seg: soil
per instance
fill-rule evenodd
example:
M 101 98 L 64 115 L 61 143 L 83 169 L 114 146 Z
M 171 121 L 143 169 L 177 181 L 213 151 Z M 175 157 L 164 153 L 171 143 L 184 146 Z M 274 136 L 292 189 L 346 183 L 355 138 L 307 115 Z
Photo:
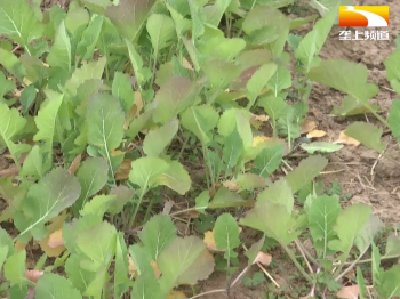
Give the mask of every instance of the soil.
M 327 155 L 329 163 L 324 173 L 319 179 L 326 187 L 336 180 L 343 188 L 343 193 L 352 193 L 351 203 L 363 202 L 371 206 L 376 214 L 388 225 L 397 226 L 400 222 L 400 209 L 398 209 L 400 198 L 399 182 L 400 178 L 400 146 L 395 138 L 389 135 L 384 137 L 386 148 L 382 156 L 362 145 L 356 147 L 347 145 L 339 152 Z M 367 65 L 370 76 L 370 81 L 379 85 L 379 94 L 370 103 L 382 106 L 383 117 L 387 116 L 396 94 L 391 91 L 383 63 L 384 59 L 389 56 L 396 47 L 395 42 L 400 30 L 400 1 L 388 0 L 354 0 L 354 5 L 368 5 L 372 6 L 385 5 L 390 5 L 390 41 L 345 41 L 339 40 L 340 27 L 335 26 L 321 52 L 321 59 L 342 58 Z M 339 135 L 353 120 L 369 121 L 379 126 L 379 122 L 371 115 L 352 117 L 344 119 L 331 115 L 334 105 L 340 105 L 343 98 L 343 94 L 315 82 L 309 102 L 311 111 L 307 114 L 307 119 L 317 122 L 318 129 L 326 131 L 328 135 L 318 141 L 334 141 Z M 293 280 L 293 272 L 297 271 L 290 262 L 279 260 L 279 267 L 266 268 L 281 286 L 286 289 L 285 294 L 286 298 L 296 298 L 296 295 L 290 296 L 290 291 Z M 268 289 L 272 288 L 272 283 L 267 282 L 253 290 L 239 283 L 232 289 L 230 295 L 230 299 L 255 299 L 268 298 Z M 225 273 L 215 272 L 209 279 L 199 285 L 201 292 L 209 291 L 224 288 L 226 284 Z M 4 155 L 0 155 L 0 171 L 12 167 L 11 163 Z M 27 266 L 32 267 L 37 261 L 34 255 L 36 248 L 32 247 Z M 207 299 L 229 298 L 223 293 L 215 293 L 201 297 Z M 310 30 L 310 26 L 304 26 L 298 31 L 303 34 Z M 247 261 L 243 260 L 240 264 L 240 270 L 246 267 Z M 56 0 L 42 1 L 45 6 Z M 252 273 L 259 270 L 254 266 L 248 272 Z M 4 208 L 4 203 L 0 198 L 0 210 Z M 358 30 L 363 32 L 363 28 L 349 28 L 353 31 Z M 70 2 L 62 0 L 62 8 Z M 273 256 L 279 256 L 281 252 L 272 252 Z M 366 28 L 372 31 L 376 28 Z M 275 295 L 269 298 L 279 298 Z M 267 296 L 263 297 L 265 291 Z

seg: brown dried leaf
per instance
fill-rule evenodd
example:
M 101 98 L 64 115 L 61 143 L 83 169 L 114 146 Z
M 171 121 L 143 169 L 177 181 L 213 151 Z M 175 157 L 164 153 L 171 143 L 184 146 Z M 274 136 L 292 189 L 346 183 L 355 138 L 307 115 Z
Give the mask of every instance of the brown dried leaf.
M 30 281 L 36 283 L 38 282 L 40 276 L 43 275 L 43 271 L 31 269 L 27 269 L 25 272 L 25 277 Z
M 259 263 L 265 266 L 269 266 L 271 264 L 272 260 L 272 256 L 271 254 L 267 252 L 259 251 L 256 256 L 255 260 L 254 260 L 253 264 L 255 264 Z
M 318 129 L 314 130 L 313 130 L 306 135 L 307 138 L 319 138 L 323 137 L 327 135 L 327 132 L 322 130 L 316 130 Z
M 135 101 L 134 101 L 136 108 L 136 116 L 138 116 L 143 108 L 144 106 L 144 105 L 141 93 L 139 91 L 135 91 Z
M 124 180 L 129 178 L 129 174 L 131 167 L 131 160 L 123 160 L 120 165 L 120 167 L 116 173 L 115 174 L 115 179 L 118 180 Z
M 162 212 L 163 215 L 169 215 L 170 212 L 175 203 L 174 201 L 168 200 L 165 204 L 163 209 Z
M 129 275 L 131 275 L 135 274 L 137 269 L 135 264 L 134 261 L 128 253 L 128 259 L 129 263 L 128 270 Z M 161 272 L 156 262 L 155 261 L 151 261 L 150 264 L 152 267 L 153 268 L 155 277 L 158 278 L 161 276 Z
M 203 241 L 207 244 L 207 248 L 209 251 L 218 252 L 223 252 L 226 250 L 218 250 L 216 246 L 214 235 L 214 233 L 213 231 L 210 231 L 206 232 Z
M 76 156 L 71 164 L 70 168 L 69 169 L 70 174 L 73 175 L 78 168 L 79 168 L 81 160 L 81 155 L 77 155 L 79 156 Z
M 54 249 L 60 246 L 64 245 L 63 236 L 63 231 L 61 227 L 60 229 L 59 229 L 53 233 L 52 233 L 49 235 L 48 244 L 51 249 Z
M 305 120 L 301 122 L 300 125 L 301 126 L 300 135 L 303 135 L 307 133 L 312 131 L 313 130 L 317 127 L 315 122 L 313 121 Z
M 54 245 L 54 246 L 58 243 L 61 243 L 62 238 L 62 228 L 64 224 L 64 221 L 66 217 L 66 211 L 64 211 L 60 216 L 56 217 L 52 220 L 51 224 L 47 226 L 49 233 L 49 235 L 45 238 L 37 242 L 39 243 L 42 250 L 47 253 L 49 257 L 57 257 L 66 249 L 63 242 L 57 246 L 56 247 L 51 247 L 50 244 Z M 57 232 L 57 231 L 61 229 L 61 235 L 54 235 L 53 238 L 53 243 L 50 242 L 50 238 L 52 234 Z
M 341 290 L 337 292 L 336 296 L 339 298 L 346 299 L 358 299 L 359 294 L 360 290 L 358 285 L 350 285 L 348 286 L 343 286 Z
M 168 295 L 166 299 L 185 299 L 187 298 L 185 294 L 181 291 L 171 291 Z
M 240 185 L 233 179 L 229 180 L 227 180 L 223 182 L 223 186 L 224 186 L 230 190 L 231 191 L 235 192 L 239 190 L 240 189 Z
M 335 144 L 344 144 L 348 145 L 359 146 L 361 144 L 360 141 L 357 140 L 353 138 L 346 135 L 345 135 L 344 131 L 341 131 L 338 138 L 334 143 Z

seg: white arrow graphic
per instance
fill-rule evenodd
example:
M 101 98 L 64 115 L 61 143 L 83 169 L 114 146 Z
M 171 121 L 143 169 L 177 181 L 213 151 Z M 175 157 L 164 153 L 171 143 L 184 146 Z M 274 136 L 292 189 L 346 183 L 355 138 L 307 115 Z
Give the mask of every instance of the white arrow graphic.
M 363 10 L 354 9 L 354 7 L 352 6 L 345 6 L 348 8 L 344 10 L 347 11 L 351 11 L 359 14 L 366 17 L 368 20 L 368 27 L 387 27 L 388 25 L 385 19 L 382 17 L 373 13 Z

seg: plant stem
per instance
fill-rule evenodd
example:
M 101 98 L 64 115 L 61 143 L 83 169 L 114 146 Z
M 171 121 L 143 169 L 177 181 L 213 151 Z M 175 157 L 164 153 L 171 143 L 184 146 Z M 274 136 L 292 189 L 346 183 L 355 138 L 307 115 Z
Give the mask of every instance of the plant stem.
M 304 246 L 301 242 L 297 242 L 299 246 L 305 254 L 310 261 L 315 265 L 319 265 L 318 259 L 317 261 L 311 254 Z
M 353 269 L 356 264 L 360 261 L 362 257 L 368 249 L 368 247 L 364 252 L 360 253 L 359 257 L 354 261 L 353 261 L 349 267 L 344 270 L 346 271 L 344 271 L 338 275 L 337 276 L 335 279 L 335 281 L 337 281 L 344 276 L 350 271 Z M 339 267 L 340 271 L 343 267 L 344 265 L 344 263 Z
M 283 247 L 300 272 L 304 277 L 307 280 L 312 283 L 313 282 L 313 278 L 305 272 L 304 268 L 301 266 L 297 260 L 294 252 L 286 246 L 283 246 Z
M 192 299 L 199 298 L 206 295 L 216 293 L 226 292 L 226 289 L 216 289 L 218 290 L 213 290 L 204 292 L 197 295 L 193 296 L 187 299 Z
M 139 208 L 143 201 L 144 194 L 146 193 L 147 189 L 147 179 L 141 193 L 133 214 L 133 217 L 130 218 L 128 226 L 128 229 L 132 229 L 131 228 L 136 218 Z

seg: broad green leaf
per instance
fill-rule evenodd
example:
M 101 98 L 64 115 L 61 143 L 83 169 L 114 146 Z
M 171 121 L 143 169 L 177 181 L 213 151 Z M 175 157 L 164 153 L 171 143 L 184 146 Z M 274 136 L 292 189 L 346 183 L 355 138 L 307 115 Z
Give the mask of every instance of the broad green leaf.
M 225 12 L 231 4 L 232 0 L 216 0 L 214 5 L 218 8 L 218 12 L 219 12 L 217 20 L 218 20 L 218 24 L 220 22 Z
M 128 48 L 128 51 L 130 60 L 135 72 L 135 76 L 137 80 L 140 91 L 143 87 L 143 84 L 152 77 L 151 73 L 149 69 L 143 65 L 143 60 L 141 56 L 139 55 L 134 46 L 129 40 L 126 40 L 126 44 Z
M 392 256 L 399 255 L 400 253 L 400 237 L 394 234 L 392 234 L 388 236 L 386 240 L 385 255 L 388 256 Z
M 370 215 L 370 216 L 366 224 L 362 227 L 360 232 L 356 237 L 355 242 L 361 254 L 362 253 L 367 251 L 369 247 L 374 241 L 375 236 L 379 233 L 384 230 L 384 224 L 381 219 L 380 219 L 375 215 Z
M 269 183 L 268 180 L 262 177 L 255 174 L 247 173 L 243 174 L 239 174 L 235 180 L 238 185 L 239 185 L 241 189 L 248 190 L 253 190 L 257 188 L 262 188 L 266 187 Z
M 174 20 L 176 33 L 178 37 L 182 36 L 190 30 L 192 26 L 192 21 L 186 18 L 185 18 L 183 14 L 171 5 L 167 3 L 166 4 L 166 5 L 170 13 L 173 20 Z M 189 7 L 189 5 L 186 1 L 187 7 Z
M 254 228 L 273 238 L 284 246 L 286 246 L 297 238 L 300 233 L 294 230 L 294 223 L 291 218 L 291 214 L 288 211 L 286 205 L 274 203 L 270 201 L 258 201 L 253 209 L 248 212 L 245 218 L 240 218 L 240 224 L 246 226 Z
M 149 276 L 145 276 L 141 275 L 135 280 L 132 291 L 130 294 L 130 298 L 133 299 L 155 299 L 162 298 L 160 294 L 161 294 L 160 286 L 158 281 L 156 277 L 153 275 Z
M 43 26 L 35 16 L 34 12 L 28 2 L 24 0 L 6 1 L 8 0 L 0 0 L 0 34 L 3 34 L 21 44 L 27 49 L 31 40 L 38 39 L 42 36 Z
M 378 294 L 384 298 L 389 298 L 387 299 L 394 298 L 400 296 L 400 265 L 394 265 L 389 269 L 385 271 L 381 278 L 382 284 L 382 286 L 378 289 L 383 290 Z
M 237 126 L 238 131 L 243 143 L 244 148 L 252 147 L 252 142 L 253 138 L 251 129 L 250 120 L 250 115 L 247 111 L 243 110 L 240 110 L 236 111 L 235 115 Z
M 8 51 L 0 47 L 0 64 L 4 67 L 5 67 L 8 72 L 15 75 L 18 80 L 22 81 L 26 73 L 26 71 L 22 63 L 12 52 L 13 51 Z
M 154 273 L 154 269 L 151 266 L 152 257 L 151 256 L 149 252 L 145 247 L 142 247 L 137 243 L 133 245 L 130 245 L 129 249 L 129 253 L 136 267 L 135 272 L 140 276 L 148 278 L 149 276 L 151 277 L 155 277 Z
M 304 64 L 306 69 L 305 72 L 308 73 L 311 67 L 315 57 L 318 56 L 321 49 L 328 36 L 331 29 L 335 22 L 338 11 L 332 9 L 326 17 L 320 19 L 313 27 L 312 31 L 306 34 L 306 36 L 301 40 L 295 53 L 296 58 Z
M 361 268 L 358 265 L 357 270 L 357 282 L 359 286 L 360 292 L 360 299 L 366 299 L 367 297 L 367 293 L 368 293 L 365 282 L 362 272 Z
M 66 29 L 72 34 L 74 34 L 81 26 L 85 26 L 89 23 L 90 19 L 90 17 L 89 13 L 87 9 L 83 7 L 78 7 L 80 8 L 70 9 L 64 19 Z
M 225 163 L 226 163 L 227 167 L 227 169 L 230 169 L 236 166 L 243 151 L 243 143 L 239 133 L 237 129 L 236 129 L 232 131 L 232 132 L 229 136 L 225 138 L 222 158 Z
M 83 33 L 80 41 L 77 46 L 77 53 L 82 60 L 92 59 L 96 45 L 102 29 L 104 17 L 98 15 L 94 15 L 91 20 L 89 24 Z
M 83 294 L 84 296 L 91 297 L 97 299 L 101 299 L 104 295 L 103 289 L 105 282 L 110 280 L 110 276 L 107 272 L 107 270 L 106 266 L 103 266 L 97 269 L 96 270 L 96 274 L 94 280 L 91 281 L 88 286 L 86 290 Z M 110 251 L 109 254 L 111 254 Z
M 0 268 L 2 268 L 3 264 L 5 261 L 7 257 L 9 251 L 9 247 L 7 245 L 4 245 L 0 246 Z
M 93 199 L 87 202 L 80 211 L 80 216 L 83 217 L 90 214 L 93 215 L 97 216 L 102 219 L 103 219 L 104 214 L 108 209 L 109 206 L 111 206 L 113 201 L 116 197 L 115 195 L 95 195 Z
M 38 132 L 33 138 L 34 141 L 44 140 L 46 143 L 47 160 L 45 161 L 47 170 L 51 166 L 53 159 L 52 153 L 53 151 L 53 144 L 56 125 L 56 117 L 63 100 L 63 95 L 56 92 L 52 90 L 46 90 L 46 94 L 47 98 L 45 102 L 41 106 L 38 115 L 34 119 L 38 129 Z
M 183 111 L 188 107 L 194 104 L 194 101 L 198 94 L 200 90 L 202 84 L 192 81 L 186 77 L 174 75 L 171 79 L 161 86 L 154 99 L 158 104 L 154 113 L 153 118 L 155 122 L 164 124 L 176 117 L 176 115 Z
M 275 134 L 276 136 L 276 129 L 275 131 L 276 123 L 277 119 L 284 116 L 286 109 L 287 111 L 288 104 L 281 97 L 269 96 L 265 96 L 260 98 L 259 98 L 257 102 L 259 106 L 263 107 L 265 112 L 266 113 L 270 116 L 273 128 Z
M 25 248 L 24 250 L 17 252 L 16 252 L 7 259 L 5 264 L 4 267 L 4 273 L 6 278 L 10 283 L 11 286 L 18 284 L 21 286 L 25 280 L 25 271 L 26 253 Z
M 58 67 L 65 71 L 68 75 L 71 71 L 72 54 L 71 51 L 71 42 L 66 30 L 64 21 L 62 21 L 58 28 L 54 43 L 49 52 L 47 59 L 48 64 L 52 67 Z
M 229 84 L 240 76 L 241 72 L 241 67 L 231 62 L 227 62 L 223 60 L 209 60 L 201 66 L 201 67 L 204 72 L 209 82 L 213 88 L 217 93 L 221 89 L 225 89 Z
M 281 14 L 279 10 L 265 6 L 252 6 L 255 7 L 251 9 L 242 23 L 242 30 L 248 34 L 258 30 L 263 29 L 263 27 L 275 24 L 281 19 Z
M 278 65 L 278 69 L 277 70 L 272 76 L 270 80 L 268 81 L 266 86 L 272 90 L 275 97 L 279 97 L 278 96 L 281 90 L 292 87 L 291 86 L 291 74 L 287 66 L 285 65 Z
M 105 12 L 105 16 L 108 17 L 119 30 L 124 38 L 126 38 L 130 41 L 132 41 L 136 38 L 144 23 L 147 18 L 147 16 L 156 1 L 154 0 L 119 0 L 117 5 L 107 7 Z
M 219 115 L 213 106 L 209 105 L 201 105 L 199 106 L 192 106 L 187 109 L 182 113 L 181 118 L 181 123 L 184 128 L 191 131 L 195 135 L 203 142 L 201 143 L 207 144 L 210 142 L 210 138 L 208 137 L 207 133 L 212 130 L 217 126 Z
M 112 170 L 111 151 L 116 148 L 121 144 L 123 136 L 123 128 L 125 121 L 125 115 L 121 107 L 119 100 L 110 95 L 104 94 L 99 94 L 92 97 L 89 100 L 88 108 L 86 116 L 86 120 L 88 127 L 88 144 L 102 148 L 109 163 L 111 171 L 111 177 L 114 178 L 114 171 Z
M 79 198 L 79 202 L 75 205 L 76 207 L 76 211 L 79 211 L 86 203 L 90 196 L 95 194 L 106 184 L 108 175 L 109 167 L 107 163 L 103 158 L 99 157 L 91 157 L 82 163 L 77 173 L 77 175 L 81 188 L 81 193 Z
M 70 79 L 66 81 L 65 85 L 65 89 L 69 91 L 73 96 L 77 95 L 78 88 L 88 80 L 95 79 L 101 79 L 103 74 L 106 61 L 106 57 L 100 57 L 97 61 L 93 62 L 83 65 L 79 68 L 75 69 Z
M 154 52 L 153 54 L 155 59 L 157 60 L 159 56 L 159 51 L 168 47 L 171 46 L 176 38 L 175 24 L 173 19 L 167 15 L 157 14 L 153 14 L 147 19 L 146 28 L 148 33 L 149 33 Z
M 400 143 L 400 99 L 394 99 L 392 103 L 392 107 L 390 112 L 388 122 L 389 120 L 390 127 L 392 131 L 392 135 L 398 139 Z
M 29 151 L 30 146 L 26 144 L 17 144 L 13 142 L 16 135 L 23 130 L 26 124 L 26 120 L 20 115 L 17 109 L 13 108 L 9 109 L 7 105 L 3 103 L 0 103 L 0 135 L 2 139 L 5 143 L 8 148 L 10 153 L 13 157 L 14 161 L 17 162 L 22 153 Z
M 179 124 L 178 123 L 178 119 L 175 119 L 158 128 L 152 129 L 146 136 L 143 143 L 143 147 L 144 153 L 148 156 L 159 156 L 168 146 L 177 133 Z
M 371 214 L 371 208 L 367 205 L 361 203 L 357 203 L 349 206 L 337 216 L 336 223 L 334 227 L 334 232 L 338 235 L 338 240 L 333 240 L 328 242 L 329 249 L 344 252 L 340 259 L 343 261 L 346 259 L 355 241 L 356 236 L 359 234 L 362 228 L 367 222 Z
M 254 203 L 255 202 L 248 202 L 243 200 L 241 196 L 237 193 L 231 192 L 228 188 L 224 187 L 221 186 L 218 190 L 214 197 L 213 201 L 209 203 L 208 207 L 212 209 L 229 208 L 235 208 L 239 207 L 248 206 Z
M 377 105 L 372 105 L 369 107 L 367 107 L 362 104 L 356 99 L 350 96 L 345 96 L 342 101 L 342 105 L 341 107 L 335 106 L 334 105 L 333 114 L 341 116 L 350 116 L 354 115 L 365 114 L 371 112 L 376 112 L 381 108 Z
M 169 168 L 162 173 L 159 177 L 158 181 L 158 185 L 166 186 L 170 188 L 179 194 L 183 195 L 190 191 L 191 185 L 191 179 L 189 173 L 185 169 L 183 165 L 177 161 L 169 161 Z
M 47 221 L 57 216 L 62 211 L 72 206 L 73 203 L 77 201 L 81 192 L 81 187 L 78 178 L 71 176 L 69 172 L 61 168 L 55 168 L 39 181 L 39 183 L 31 186 L 22 204 L 21 208 L 27 219 L 23 226 L 19 226 L 16 224 L 21 236 L 31 231 L 35 240 L 39 240 L 43 239 L 42 232 L 48 233 L 43 228 Z
M 226 250 L 225 256 L 227 260 L 231 260 L 230 259 L 235 256 L 233 250 L 238 248 L 240 244 L 239 233 L 239 227 L 235 219 L 228 213 L 225 213 L 217 218 L 214 229 L 214 233 L 215 243 L 218 250 Z
M 210 195 L 208 191 L 202 191 L 195 199 L 195 210 L 199 211 L 201 213 L 205 213 L 206 209 L 208 208 L 208 204 L 210 199 Z
M 274 171 L 278 169 L 281 162 L 284 148 L 284 144 L 274 144 L 264 148 L 256 157 L 254 163 L 256 169 L 260 171 L 259 175 L 265 177 L 269 177 Z
M 320 171 L 324 169 L 328 163 L 328 160 L 324 157 L 320 155 L 314 155 L 316 156 L 311 156 L 306 159 L 302 160 L 299 164 L 297 168 L 290 172 L 286 177 L 288 182 L 291 187 L 293 193 L 295 193 L 299 190 L 305 185 L 319 175 Z
M 277 204 L 285 206 L 287 209 L 288 214 L 290 214 L 294 207 L 294 197 L 288 183 L 285 179 L 281 179 L 277 181 L 262 192 L 258 194 L 257 198 L 257 202 L 261 202 L 268 201 Z
M 29 153 L 26 157 L 24 161 L 21 173 L 21 175 L 26 176 L 32 175 L 36 178 L 42 178 L 43 171 L 42 167 L 42 163 L 43 163 L 39 145 L 34 145 Z
M 341 211 L 341 207 L 339 203 L 337 195 L 331 196 L 326 195 L 322 195 L 317 197 L 312 201 L 309 216 L 310 229 L 311 233 L 314 243 L 314 248 L 322 252 L 322 258 L 325 259 L 328 252 L 328 242 L 334 240 L 336 235 L 333 229 L 336 222 L 337 217 Z
M 35 288 L 35 296 L 40 298 L 47 299 L 61 298 L 66 299 L 81 299 L 82 297 L 79 291 L 75 289 L 69 280 L 62 276 L 57 274 L 49 273 L 44 273 L 40 278 Z
M 163 295 L 166 296 L 176 285 L 183 284 L 187 284 L 194 285 L 200 280 L 206 279 L 214 270 L 214 258 L 208 251 L 204 242 L 196 236 L 188 236 L 183 238 L 178 237 L 163 250 L 160 255 L 157 262 L 162 275 L 160 279 L 161 290 Z
M 31 85 L 30 85 L 24 89 L 21 95 L 20 101 L 22 105 L 22 113 L 26 115 L 29 111 L 29 110 L 32 105 L 37 93 L 36 92 L 35 88 L 32 83 Z
M 400 49 L 395 49 L 389 57 L 385 58 L 384 63 L 386 70 L 386 79 L 390 82 L 393 80 L 400 80 L 400 70 L 397 63 L 400 58 Z
M 190 6 L 190 13 L 192 21 L 192 41 L 197 41 L 197 40 L 205 31 L 205 27 L 200 17 L 200 8 L 203 6 L 198 3 L 198 1 L 188 1 Z
M 120 233 L 118 236 L 116 245 L 115 256 L 114 284 L 114 298 L 123 294 L 120 293 L 128 291 L 129 285 L 129 268 L 128 251 L 127 246 L 124 239 L 124 234 Z
M 92 272 L 87 269 L 81 267 L 81 262 L 85 261 L 86 256 L 73 253 L 67 258 L 65 262 L 65 272 L 68 278 L 72 285 L 82 293 L 86 290 L 91 281 L 93 281 L 96 273 Z
M 107 264 L 112 258 L 115 251 L 117 239 L 117 232 L 114 226 L 106 222 L 103 222 L 95 226 L 81 231 L 77 235 L 76 239 L 76 243 L 80 251 L 86 255 L 93 263 L 94 267 L 99 267 Z
M 118 98 L 121 102 L 121 106 L 122 106 L 125 113 L 128 113 L 129 109 L 133 106 L 135 99 L 135 93 L 131 86 L 130 80 L 128 75 L 121 72 L 115 72 L 113 81 L 112 86 L 112 95 L 116 98 Z
M 168 170 L 170 166 L 169 166 L 168 162 L 156 157 L 149 157 L 145 156 L 147 157 L 142 157 L 136 160 L 131 163 L 131 169 L 129 173 L 129 178 L 130 182 L 143 188 L 143 189 L 150 188 L 157 186 L 161 175 Z
M 123 208 L 125 204 L 126 204 L 132 199 L 135 194 L 135 189 L 122 185 L 118 185 L 120 186 L 113 187 L 110 192 L 110 195 L 114 195 L 117 197 L 113 200 L 113 204 L 107 209 L 113 214 L 116 214 L 122 211 Z
M 176 238 L 177 230 L 173 222 L 169 216 L 161 215 L 156 215 L 149 220 L 145 225 L 142 231 L 139 236 L 140 239 L 143 243 L 146 250 L 150 253 L 151 257 L 156 262 L 161 252 Z
M 342 149 L 344 145 L 340 144 L 334 144 L 326 142 L 314 142 L 309 144 L 305 143 L 300 146 L 308 153 L 313 154 L 316 152 L 325 153 L 329 153 L 336 152 Z
M 210 60 L 215 59 L 220 59 L 224 61 L 230 61 L 239 55 L 240 52 L 246 47 L 246 43 L 243 39 L 237 38 L 233 38 L 229 39 L 224 37 L 215 37 L 202 42 L 198 45 L 198 50 L 202 58 Z
M 6 76 L 1 72 L 0 73 L 0 99 L 9 92 L 15 89 L 16 87 L 15 82 L 11 81 L 12 80 L 7 80 Z
M 344 132 L 346 136 L 352 137 L 352 138 L 356 139 L 369 148 L 374 149 L 380 153 L 384 150 L 384 145 L 382 139 L 383 130 L 377 127 L 371 123 L 363 122 L 354 122 L 349 126 L 348 126 Z
M 369 99 L 377 95 L 378 91 L 376 84 L 370 83 L 367 82 L 369 73 L 366 65 L 358 64 L 342 59 L 329 59 L 331 60 L 324 61 L 319 65 L 312 68 L 308 74 L 306 74 L 306 78 L 315 81 L 322 83 L 330 87 L 344 92 L 358 100 L 367 107 Z
M 277 65 L 275 64 L 269 63 L 271 64 L 266 64 L 264 65 L 254 73 L 250 79 L 247 83 L 247 97 L 249 100 L 247 107 L 249 107 L 253 106 L 255 102 L 257 97 L 258 97 L 268 81 L 269 81 L 277 69 Z

